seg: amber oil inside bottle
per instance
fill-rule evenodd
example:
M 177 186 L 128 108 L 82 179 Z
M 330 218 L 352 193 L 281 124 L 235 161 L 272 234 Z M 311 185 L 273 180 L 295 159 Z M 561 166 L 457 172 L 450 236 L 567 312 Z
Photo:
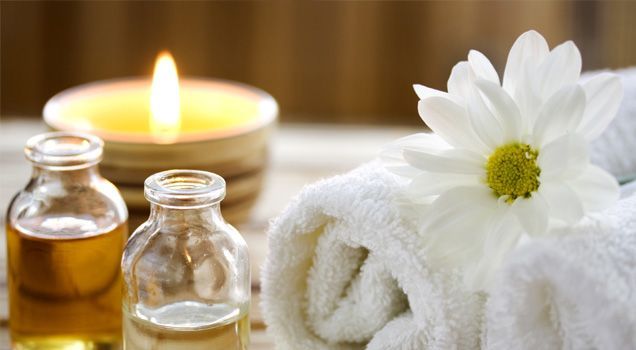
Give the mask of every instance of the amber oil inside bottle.
M 103 142 L 94 136 L 77 133 L 48 133 L 35 136 L 28 141 L 25 153 L 34 166 L 31 180 L 14 198 L 9 207 L 6 228 L 7 258 L 7 277 L 9 297 L 9 326 L 12 348 L 20 350 L 108 350 L 121 349 L 121 304 L 122 276 L 119 264 L 127 237 L 127 212 L 124 202 L 116 188 L 99 174 L 97 164 L 101 158 Z
M 107 232 L 80 238 L 44 239 L 35 235 L 23 227 L 7 226 L 7 238 L 10 255 L 8 277 L 10 286 L 11 332 L 12 341 L 21 349 L 110 349 L 119 348 L 121 328 L 121 277 L 119 262 L 126 237 L 127 228 L 124 223 Z

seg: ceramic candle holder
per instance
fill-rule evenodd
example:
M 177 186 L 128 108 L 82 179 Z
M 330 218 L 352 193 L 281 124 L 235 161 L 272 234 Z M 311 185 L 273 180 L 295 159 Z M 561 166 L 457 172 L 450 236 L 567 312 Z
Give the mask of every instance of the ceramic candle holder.
M 180 81 L 181 111 L 181 128 L 178 134 L 167 143 L 156 138 L 150 130 L 149 107 L 150 79 L 129 79 L 97 82 L 79 86 L 61 92 L 50 99 L 45 106 L 43 115 L 47 125 L 54 130 L 83 131 L 93 133 L 105 141 L 104 158 L 100 167 L 103 175 L 118 186 L 131 212 L 145 214 L 148 208 L 147 203 L 143 196 L 143 180 L 154 173 L 169 169 L 195 169 L 215 172 L 227 180 L 227 197 L 223 204 L 223 211 L 229 222 L 238 223 L 246 218 L 261 189 L 264 171 L 267 165 L 267 151 L 269 138 L 278 116 L 278 106 L 273 97 L 261 90 L 244 84 L 218 80 L 188 78 Z

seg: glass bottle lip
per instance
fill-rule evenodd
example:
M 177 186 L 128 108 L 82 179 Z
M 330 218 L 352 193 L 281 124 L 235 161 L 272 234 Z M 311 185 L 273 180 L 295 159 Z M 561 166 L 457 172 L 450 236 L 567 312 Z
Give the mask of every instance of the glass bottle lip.
M 144 183 L 144 194 L 146 199 L 152 203 L 166 207 L 183 208 L 194 208 L 212 205 L 220 202 L 225 198 L 226 188 L 225 180 L 220 176 L 214 173 L 199 170 L 177 169 L 156 173 L 147 178 Z
M 72 170 L 84 168 L 94 165 L 100 162 L 102 158 L 104 142 L 98 137 L 90 134 L 79 132 L 49 132 L 36 135 L 32 137 L 28 140 L 24 149 L 26 158 L 37 166 L 57 170 Z

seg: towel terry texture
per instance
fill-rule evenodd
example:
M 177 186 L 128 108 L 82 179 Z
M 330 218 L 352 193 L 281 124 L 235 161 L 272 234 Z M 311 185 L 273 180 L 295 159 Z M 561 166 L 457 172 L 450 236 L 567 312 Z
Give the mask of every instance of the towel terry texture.
M 305 188 L 269 227 L 269 253 L 262 272 L 262 308 L 268 328 L 280 350 L 349 349 L 392 350 L 446 349 L 636 349 L 636 188 L 636 184 L 623 186 L 623 198 L 616 206 L 586 219 L 568 232 L 562 232 L 524 243 L 511 252 L 501 269 L 487 302 L 484 294 L 467 292 L 457 271 L 434 272 L 429 270 L 422 246 L 427 241 L 418 228 L 417 217 L 405 207 L 400 196 L 402 185 L 376 161 L 344 175 L 322 181 Z M 636 67 L 618 72 L 623 82 L 625 97 L 617 116 L 602 136 L 591 144 L 591 160 L 623 180 L 636 174 Z
M 398 191 L 395 178 L 375 161 L 346 174 L 308 186 L 271 225 L 269 232 L 269 253 L 262 272 L 262 307 L 265 319 L 279 349 L 307 350 L 322 349 L 470 349 L 478 347 L 481 340 L 484 296 L 466 291 L 457 272 L 435 273 L 428 271 L 414 224 L 402 216 L 395 202 Z
M 636 349 L 636 195 L 632 195 L 601 214 L 587 219 L 576 227 L 567 230 L 575 234 L 533 241 L 518 248 L 504 266 L 487 303 L 487 322 L 486 349 Z

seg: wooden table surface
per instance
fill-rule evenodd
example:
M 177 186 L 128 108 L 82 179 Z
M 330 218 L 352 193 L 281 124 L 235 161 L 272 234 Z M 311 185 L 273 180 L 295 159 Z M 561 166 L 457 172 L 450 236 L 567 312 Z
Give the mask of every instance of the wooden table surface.
M 282 124 L 272 139 L 271 159 L 263 190 L 249 220 L 238 228 L 246 239 L 250 250 L 253 280 L 253 295 L 251 316 L 252 324 L 252 344 L 250 349 L 257 350 L 274 349 L 274 340 L 266 331 L 260 312 L 259 303 L 259 281 L 260 267 L 267 253 L 266 230 L 269 220 L 279 214 L 287 203 L 303 186 L 316 180 L 350 170 L 360 164 L 373 159 L 381 146 L 397 138 L 416 132 L 416 129 L 385 127 L 342 126 L 316 125 L 292 125 Z M 30 175 L 31 167 L 24 157 L 22 149 L 27 139 L 33 135 L 46 130 L 45 126 L 38 118 L 2 118 L 0 122 L 0 214 L 3 220 L 9 200 L 27 181 Z M 5 244 L 2 236 L 0 246 L 0 349 L 9 349 L 7 300 L 6 289 Z M 4 235 L 4 223 L 0 232 Z

